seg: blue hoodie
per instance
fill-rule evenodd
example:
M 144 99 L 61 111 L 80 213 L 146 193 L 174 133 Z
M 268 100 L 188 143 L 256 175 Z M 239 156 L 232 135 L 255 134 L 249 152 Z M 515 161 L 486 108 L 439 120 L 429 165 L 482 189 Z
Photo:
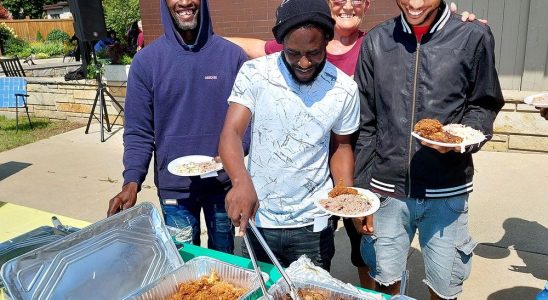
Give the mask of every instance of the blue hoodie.
M 137 182 L 140 187 L 146 176 L 151 157 L 154 152 L 155 183 L 161 199 L 179 199 L 188 197 L 190 193 L 227 189 L 230 185 L 228 177 L 224 171 L 220 171 L 217 177 L 205 179 L 197 177 L 181 177 L 170 174 L 167 169 L 168 162 L 176 158 L 188 155 L 201 155 L 214 156 L 218 155 L 218 143 L 228 106 L 227 101 L 239 68 L 247 58 L 243 50 L 234 44 L 214 34 L 208 8 L 207 0 L 201 0 L 197 37 L 194 44 L 186 44 L 181 37 L 171 16 L 165 0 L 160 0 L 162 21 L 164 32 L 162 36 L 138 52 L 133 61 L 129 73 L 125 106 L 124 157 L 124 185 L 129 182 Z M 247 146 L 243 147 L 247 154 Z

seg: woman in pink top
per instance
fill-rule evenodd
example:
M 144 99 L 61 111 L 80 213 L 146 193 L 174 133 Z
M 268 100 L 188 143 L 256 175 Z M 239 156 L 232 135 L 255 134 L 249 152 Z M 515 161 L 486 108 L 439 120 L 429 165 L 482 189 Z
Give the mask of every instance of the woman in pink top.
M 138 33 L 137 38 L 136 51 L 137 51 L 141 50 L 144 46 L 144 36 L 142 28 L 142 22 L 140 19 L 138 22 Z

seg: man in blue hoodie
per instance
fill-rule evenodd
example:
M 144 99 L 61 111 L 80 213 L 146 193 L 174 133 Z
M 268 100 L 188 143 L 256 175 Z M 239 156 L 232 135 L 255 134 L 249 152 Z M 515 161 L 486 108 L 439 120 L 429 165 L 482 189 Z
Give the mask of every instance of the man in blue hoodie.
M 145 178 L 152 155 L 154 159 L 155 180 L 166 225 L 178 227 L 193 226 L 193 244 L 200 244 L 200 210 L 203 209 L 208 231 L 208 248 L 232 253 L 234 246 L 234 229 L 226 213 L 224 201 L 226 192 L 230 187 L 230 180 L 224 171 L 219 171 L 218 176 L 209 178 L 176 176 L 168 172 L 167 165 L 172 159 L 188 155 L 217 156 L 219 138 L 228 106 L 227 102 L 236 74 L 246 58 L 243 50 L 213 33 L 207 0 L 161 0 L 161 15 L 164 34 L 137 54 L 134 59 L 129 74 L 125 107 L 124 155 L 124 181 L 122 191 L 109 202 L 108 216 L 135 205 L 138 193 Z

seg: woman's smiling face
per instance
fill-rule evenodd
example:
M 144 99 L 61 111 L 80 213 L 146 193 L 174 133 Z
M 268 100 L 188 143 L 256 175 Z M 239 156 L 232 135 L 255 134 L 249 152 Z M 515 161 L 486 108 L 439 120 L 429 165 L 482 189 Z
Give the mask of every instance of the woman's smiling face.
M 346 1 L 342 0 L 329 0 L 330 10 L 331 8 L 331 14 L 333 18 L 336 22 L 335 28 L 335 32 L 341 34 L 350 34 L 358 31 L 362 20 L 365 13 L 369 7 L 370 0 L 350 0 Z

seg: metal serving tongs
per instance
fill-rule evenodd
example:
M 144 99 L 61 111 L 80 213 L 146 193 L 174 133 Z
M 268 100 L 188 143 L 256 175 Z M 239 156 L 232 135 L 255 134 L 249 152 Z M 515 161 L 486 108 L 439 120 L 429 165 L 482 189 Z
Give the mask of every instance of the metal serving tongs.
M 266 300 L 274 300 L 273 296 L 268 293 L 261 271 L 258 265 L 256 257 L 253 249 L 246 233 L 243 237 L 244 241 L 249 253 L 249 255 L 255 271 L 259 277 L 259 281 L 260 285 L 263 295 Z
M 297 289 L 287 274 L 264 239 L 257 228 L 253 220 L 249 219 L 249 227 L 257 238 L 259 242 L 273 263 L 276 267 L 288 286 L 290 291 L 289 294 L 292 299 L 297 300 L 302 300 L 298 295 Z M 246 242 L 246 247 L 247 245 L 249 250 L 251 245 L 248 245 L 249 241 L 248 241 L 246 236 L 243 237 Z M 249 254 L 251 255 L 252 249 Z

